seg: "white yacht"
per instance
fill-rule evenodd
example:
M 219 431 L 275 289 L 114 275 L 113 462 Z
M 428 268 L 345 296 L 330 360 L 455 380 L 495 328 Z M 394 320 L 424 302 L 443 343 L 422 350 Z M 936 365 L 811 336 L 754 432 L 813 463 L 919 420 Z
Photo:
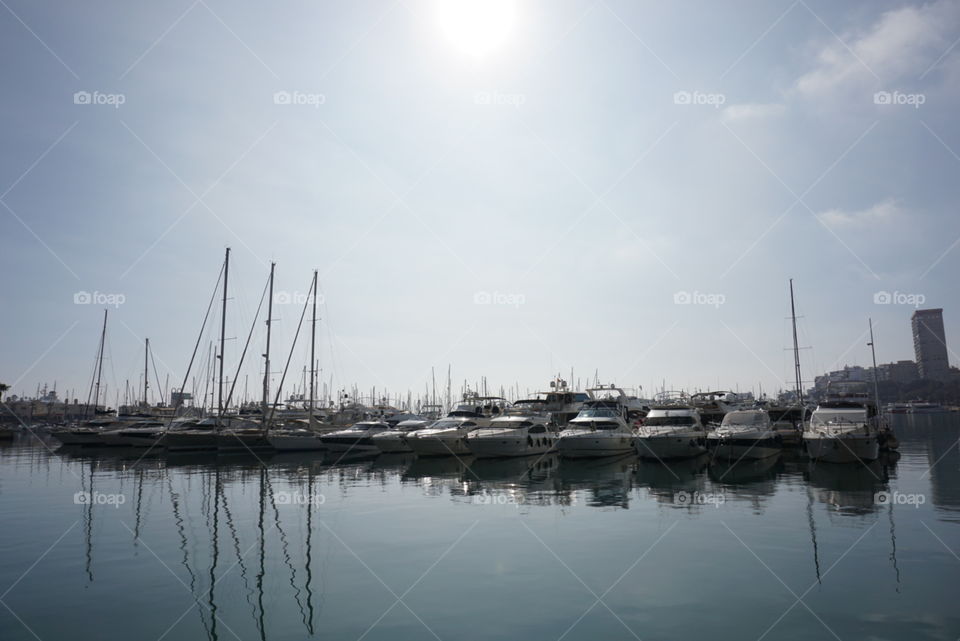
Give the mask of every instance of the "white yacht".
M 631 415 L 630 400 L 622 389 L 612 386 L 606 387 L 590 388 L 586 391 L 590 400 L 586 401 L 577 416 L 569 422 L 560 433 L 556 446 L 560 456 L 570 458 L 589 458 L 619 455 L 634 451 L 634 434 L 629 422 L 636 418 Z
M 640 457 L 660 460 L 696 457 L 706 452 L 706 430 L 702 424 L 697 409 L 687 406 L 654 406 L 649 412 L 640 426 L 636 429 L 636 448 Z
M 374 454 L 380 451 L 373 441 L 373 436 L 391 429 L 388 423 L 378 420 L 363 420 L 346 429 L 332 432 L 322 435 L 321 442 L 329 451 L 358 454 Z
M 753 394 L 741 394 L 729 391 L 718 390 L 695 393 L 690 396 L 690 403 L 699 411 L 702 423 L 709 429 L 720 425 L 726 413 L 737 410 L 753 408 L 754 404 Z
M 552 450 L 558 437 L 558 430 L 551 423 L 550 414 L 545 411 L 546 401 L 540 398 L 516 401 L 512 407 L 499 417 L 492 419 L 488 427 L 480 427 L 467 434 L 466 441 L 469 451 L 478 458 L 512 457 L 544 454 Z
M 864 384 L 854 383 L 831 383 L 827 391 L 826 399 L 817 406 L 803 432 L 803 440 L 808 456 L 813 459 L 836 463 L 876 460 L 879 454 L 879 419 L 875 403 L 871 400 Z
M 707 443 L 715 458 L 738 461 L 745 460 L 762 459 L 779 454 L 782 450 L 782 441 L 772 428 L 769 415 L 764 409 L 750 409 L 746 410 L 734 410 L 726 413 L 720 426 L 708 434 Z
M 509 402 L 499 397 L 484 397 L 468 394 L 460 404 L 444 418 L 423 429 L 412 431 L 406 436 L 406 444 L 417 454 L 423 456 L 456 456 L 469 454 L 466 437 L 471 432 L 479 428 L 488 427 L 493 419 L 503 414 L 510 406 Z
M 543 409 L 551 415 L 551 422 L 557 426 L 564 426 L 578 414 L 584 403 L 589 400 L 589 396 L 583 392 L 575 392 L 568 387 L 567 381 L 559 377 L 550 382 L 550 391 L 537 393 L 537 398 L 542 398 L 545 404 Z
M 70 426 L 51 431 L 51 435 L 65 445 L 76 445 L 101 446 L 105 444 L 103 437 L 104 433 L 120 428 L 124 425 L 112 416 L 105 416 L 83 421 L 78 425 Z
M 426 418 L 418 417 L 419 418 L 403 420 L 390 429 L 379 433 L 372 437 L 373 442 L 382 453 L 409 453 L 413 451 L 407 442 L 407 436 L 412 432 L 424 429 L 437 421 Z
M 293 419 L 283 423 L 275 428 L 270 429 L 267 437 L 270 444 L 277 452 L 292 451 L 317 451 L 327 449 L 322 441 L 323 432 L 316 429 L 316 421 L 313 426 L 308 419 Z

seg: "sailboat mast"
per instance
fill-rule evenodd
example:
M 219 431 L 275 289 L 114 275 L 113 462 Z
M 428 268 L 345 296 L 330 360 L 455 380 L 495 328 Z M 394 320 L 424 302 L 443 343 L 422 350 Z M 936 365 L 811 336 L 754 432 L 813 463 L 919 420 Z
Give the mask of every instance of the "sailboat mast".
M 318 272 L 315 269 L 313 276 L 313 280 L 312 287 L 313 291 L 312 312 L 311 335 L 310 362 L 311 362 L 309 390 L 309 419 L 311 426 L 314 414 L 316 381 L 315 344 L 316 325 L 317 285 Z
M 799 354 L 799 350 L 795 307 L 793 283 L 793 279 L 790 279 L 790 290 L 791 312 L 793 343 L 795 366 L 795 374 L 796 392 L 799 406 L 803 408 L 803 396 L 801 372 Z
M 871 348 L 873 368 L 873 380 L 875 401 L 878 414 L 880 411 L 880 404 L 877 367 L 872 322 L 872 318 L 868 318 L 870 334 L 870 340 L 869 345 Z
M 223 400 L 225 339 L 226 323 L 227 293 L 229 262 L 230 248 L 227 247 L 225 253 L 223 293 L 222 307 L 219 364 L 218 403 L 218 414 L 221 418 L 224 413 Z
M 149 338 L 145 338 L 145 343 L 144 375 L 143 405 L 144 407 L 148 407 L 148 373 L 149 351 Z
M 266 344 L 266 351 L 263 356 L 265 360 L 265 367 L 263 383 L 262 416 L 266 416 L 269 401 L 270 387 L 270 351 L 272 320 L 272 314 L 275 262 L 271 262 L 269 284 L 268 310 L 266 323 L 267 327 Z
M 94 408 L 94 415 L 96 416 L 97 410 L 99 403 L 102 372 L 103 357 L 105 342 L 105 335 L 107 323 L 107 318 L 108 310 L 104 308 L 104 319 L 102 328 L 98 358 L 97 375 L 95 387 Z

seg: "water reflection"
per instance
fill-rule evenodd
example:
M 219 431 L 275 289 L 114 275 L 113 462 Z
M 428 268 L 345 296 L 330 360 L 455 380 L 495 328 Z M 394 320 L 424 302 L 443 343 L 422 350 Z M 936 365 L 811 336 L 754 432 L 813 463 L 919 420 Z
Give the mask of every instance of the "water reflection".
M 65 493 L 121 493 L 128 501 L 120 510 L 89 502 L 64 506 L 62 502 L 44 506 L 44 511 L 78 523 L 63 575 L 70 588 L 117 590 L 119 560 L 132 548 L 142 559 L 145 585 L 177 581 L 161 601 L 180 608 L 185 591 L 193 606 L 170 637 L 247 638 L 358 637 L 344 621 L 356 615 L 350 600 L 370 586 L 357 580 L 359 558 L 378 574 L 427 548 L 426 561 L 409 567 L 428 567 L 466 526 L 436 541 L 423 531 L 443 528 L 452 515 L 498 519 L 541 519 L 537 532 L 551 530 L 542 521 L 565 520 L 572 540 L 598 535 L 597 524 L 607 518 L 629 523 L 688 521 L 693 527 L 676 529 L 678 537 L 724 521 L 750 544 L 764 535 L 757 553 L 767 561 L 770 547 L 786 558 L 797 555 L 796 577 L 829 588 L 833 568 L 860 536 L 879 564 L 835 570 L 862 573 L 894 594 L 908 596 L 922 574 L 917 565 L 940 544 L 920 525 L 956 524 L 960 510 L 960 456 L 957 424 L 916 418 L 898 428 L 903 453 L 860 466 L 814 463 L 794 452 L 758 461 L 718 462 L 707 456 L 665 464 L 629 456 L 594 460 L 561 460 L 554 456 L 511 459 L 417 458 L 409 454 L 357 458 L 325 457 L 312 453 L 220 457 L 201 453 L 138 457 L 142 452 L 61 448 L 55 455 L 28 438 L 0 447 L 0 494 L 13 509 L 11 521 L 36 519 L 36 507 L 10 503 L 11 483 L 22 495 L 31 492 L 27 479 Z M 878 494 L 898 490 L 928 490 L 932 499 L 923 511 L 877 500 Z M 496 551 L 498 565 L 540 572 L 529 558 L 513 557 L 510 544 Z M 723 511 L 679 503 L 678 495 L 723 495 Z M 509 527 L 497 521 L 497 535 L 529 556 L 537 541 L 506 539 Z M 458 586 L 463 580 L 458 549 L 447 558 Z M 945 541 L 956 541 L 953 530 L 944 530 Z M 398 581 L 404 588 L 416 575 Z M 854 553 L 843 564 L 857 563 Z M 344 627 L 331 631 L 331 620 Z M 13 583 L 23 567 L 5 582 Z M 895 612 L 896 601 L 884 606 Z

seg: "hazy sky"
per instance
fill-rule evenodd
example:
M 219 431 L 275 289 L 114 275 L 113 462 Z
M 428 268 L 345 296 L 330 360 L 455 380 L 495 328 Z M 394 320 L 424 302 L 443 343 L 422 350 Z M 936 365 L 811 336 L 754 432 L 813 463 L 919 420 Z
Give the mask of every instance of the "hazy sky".
M 434 365 L 441 380 L 452 363 L 454 386 L 486 376 L 493 386 L 543 387 L 556 371 L 632 386 L 778 388 L 793 380 L 787 279 L 796 279 L 805 378 L 846 363 L 868 365 L 867 317 L 875 319 L 879 361 L 913 358 L 909 319 L 916 304 L 944 308 L 951 364 L 959 364 L 960 308 L 957 303 L 960 172 L 960 2 L 829 1 L 675 2 L 501 2 L 443 10 L 433 0 L 253 3 L 204 0 L 154 3 L 1 1 L 0 5 L 0 119 L 0 259 L 4 275 L 0 379 L 30 394 L 44 381 L 85 398 L 104 305 L 83 303 L 78 291 L 112 295 L 106 369 L 111 405 L 118 385 L 138 383 L 144 336 L 152 340 L 161 377 L 182 378 L 227 245 L 233 248 L 226 370 L 234 369 L 272 259 L 277 262 L 278 301 L 297 300 L 318 268 L 324 300 L 318 345 L 324 380 L 402 392 L 423 390 Z M 273 370 L 280 372 L 301 309 L 285 302 L 276 306 Z M 252 394 L 262 370 L 263 324 L 259 324 L 245 371 Z M 292 367 L 304 366 L 306 342 L 300 343 Z

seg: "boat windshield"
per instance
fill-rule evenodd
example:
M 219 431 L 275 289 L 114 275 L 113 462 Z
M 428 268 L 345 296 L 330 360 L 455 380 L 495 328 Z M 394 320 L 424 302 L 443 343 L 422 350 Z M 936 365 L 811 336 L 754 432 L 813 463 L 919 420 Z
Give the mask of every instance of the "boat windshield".
M 690 416 L 658 416 L 656 417 L 648 417 L 644 423 L 647 426 L 677 426 L 694 425 L 695 423 L 694 417 Z
M 580 411 L 577 418 L 617 418 L 618 414 L 615 410 L 606 408 L 587 408 Z
M 435 422 L 429 426 L 429 429 L 445 429 L 461 427 L 461 426 L 474 424 L 470 422 L 465 422 L 457 420 L 448 420 L 440 420 Z
M 811 424 L 819 426 L 828 426 L 862 424 L 867 421 L 866 412 L 862 410 L 832 411 L 825 411 L 821 410 L 814 413 L 811 420 Z
M 763 425 L 767 423 L 769 417 L 766 413 L 758 411 L 754 412 L 748 411 L 734 411 L 726 414 L 723 419 L 722 425 L 726 426 L 731 425 Z

